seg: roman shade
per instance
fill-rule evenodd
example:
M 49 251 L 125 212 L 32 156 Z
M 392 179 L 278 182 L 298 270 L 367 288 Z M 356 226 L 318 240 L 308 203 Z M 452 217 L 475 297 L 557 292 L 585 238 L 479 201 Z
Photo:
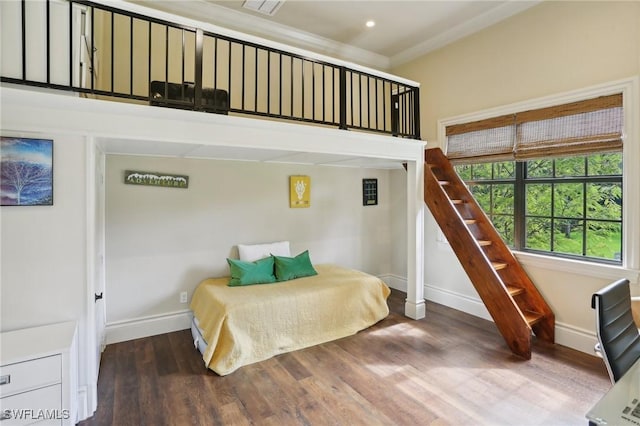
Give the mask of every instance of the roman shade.
M 446 127 L 446 134 L 448 138 L 447 151 L 447 157 L 452 161 L 472 159 L 476 162 L 482 162 L 508 160 L 513 158 L 513 148 L 515 137 L 515 114 L 512 114 L 478 121 L 450 126 Z
M 555 106 L 521 112 L 468 123 L 458 124 L 446 127 L 447 143 L 447 156 L 452 162 L 461 163 L 532 159 L 586 154 L 596 152 L 614 152 L 622 150 L 623 111 L 622 102 L 622 94 L 614 94 Z

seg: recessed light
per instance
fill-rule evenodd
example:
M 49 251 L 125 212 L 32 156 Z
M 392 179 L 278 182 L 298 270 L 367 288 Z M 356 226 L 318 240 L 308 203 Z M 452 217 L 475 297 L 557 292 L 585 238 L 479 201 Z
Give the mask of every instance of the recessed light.
M 365 27 L 371 28 L 375 26 L 376 25 L 375 21 L 371 20 L 368 20 L 365 25 L 367 26 Z

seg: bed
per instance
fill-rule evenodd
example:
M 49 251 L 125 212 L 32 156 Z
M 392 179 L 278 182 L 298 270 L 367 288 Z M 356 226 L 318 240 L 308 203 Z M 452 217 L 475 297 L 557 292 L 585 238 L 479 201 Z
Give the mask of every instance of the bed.
M 206 279 L 199 284 L 194 293 L 191 304 L 193 315 L 192 331 L 195 346 L 201 351 L 205 365 L 219 375 L 226 375 L 243 366 L 270 358 L 279 354 L 304 348 L 355 334 L 385 318 L 389 312 L 386 300 L 390 293 L 388 286 L 378 278 L 363 272 L 331 264 L 314 265 L 317 275 L 266 284 L 230 287 L 228 277 Z

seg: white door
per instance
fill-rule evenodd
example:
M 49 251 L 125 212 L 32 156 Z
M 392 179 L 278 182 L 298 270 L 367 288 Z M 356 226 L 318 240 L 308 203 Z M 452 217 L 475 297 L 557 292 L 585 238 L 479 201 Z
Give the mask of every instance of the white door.
M 87 191 L 87 300 L 86 343 L 83 348 L 86 365 L 87 388 L 85 412 L 79 412 L 79 420 L 91 417 L 97 408 L 97 386 L 101 354 L 104 347 L 106 314 L 105 313 L 105 184 L 104 180 L 105 168 L 105 155 L 99 148 L 93 138 L 89 137 L 87 141 L 86 173 Z
M 95 293 L 94 297 L 95 309 L 96 362 L 96 374 L 99 367 L 101 354 L 105 346 L 106 301 L 105 284 L 105 156 L 103 152 L 96 148 L 95 153 L 95 183 L 96 189 L 95 230 L 95 274 L 94 281 Z

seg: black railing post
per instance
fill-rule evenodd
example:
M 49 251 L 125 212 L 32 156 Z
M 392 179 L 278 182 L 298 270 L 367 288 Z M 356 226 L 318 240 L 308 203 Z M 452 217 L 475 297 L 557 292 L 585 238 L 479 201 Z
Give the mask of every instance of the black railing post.
M 400 122 L 400 96 L 392 91 L 391 94 L 391 106 L 390 110 L 391 116 L 391 135 L 395 137 L 399 136 Z
M 346 75 L 347 75 L 345 66 L 338 67 L 340 71 L 339 92 L 339 101 L 340 113 L 339 128 L 343 130 L 347 130 L 347 105 L 346 96 L 347 92 Z
M 196 29 L 195 50 L 194 89 L 194 109 L 198 110 L 202 109 L 202 105 L 203 67 L 203 51 L 204 35 L 202 29 Z
M 69 82 L 68 87 L 72 89 L 74 85 L 73 84 L 73 54 L 72 56 L 73 48 L 73 37 L 70 35 L 73 34 L 73 4 L 72 0 L 69 4 L 69 15 L 68 13 L 69 25 L 68 29 L 69 31 L 69 49 L 68 53 L 69 63 L 68 61 L 69 69 Z M 26 55 L 26 49 L 23 43 L 22 57 L 23 61 Z M 23 32 L 24 30 L 24 21 L 23 23 Z
M 26 75 L 26 58 L 27 54 L 26 39 L 26 0 L 22 0 L 21 5 L 21 41 L 22 47 L 21 45 L 22 51 L 22 80 L 25 81 L 27 80 Z
M 419 87 L 413 88 L 414 96 L 413 102 L 414 102 L 414 139 L 420 139 L 420 108 Z

